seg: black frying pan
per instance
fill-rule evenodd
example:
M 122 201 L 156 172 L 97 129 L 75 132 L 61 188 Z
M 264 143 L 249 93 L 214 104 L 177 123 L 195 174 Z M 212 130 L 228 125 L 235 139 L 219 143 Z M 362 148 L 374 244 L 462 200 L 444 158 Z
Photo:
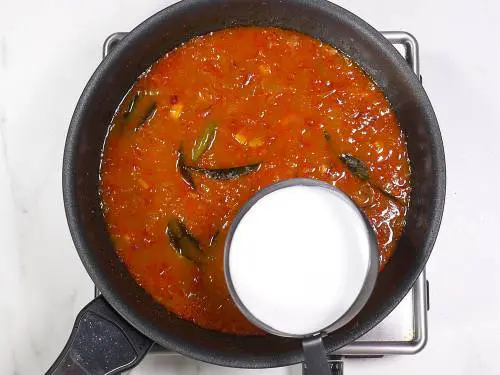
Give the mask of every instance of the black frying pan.
M 128 34 L 99 66 L 87 85 L 76 107 L 67 136 L 63 165 L 63 192 L 68 224 L 79 255 L 89 274 L 103 295 L 86 306 L 77 318 L 75 327 L 65 349 L 48 374 L 114 374 L 136 365 L 155 342 L 169 349 L 194 358 L 219 365 L 250 368 L 283 366 L 298 363 L 304 359 L 300 340 L 271 337 L 242 337 L 210 331 L 178 318 L 156 302 L 136 283 L 115 253 L 103 220 L 98 193 L 98 177 L 100 158 L 108 126 L 116 108 L 137 77 L 149 66 L 168 51 L 195 36 L 228 27 L 243 25 L 273 26 L 297 30 L 332 44 L 357 61 L 382 89 L 394 108 L 407 139 L 409 156 L 412 163 L 412 197 L 406 228 L 392 259 L 380 275 L 371 298 L 355 320 L 324 338 L 328 351 L 340 348 L 368 331 L 388 315 L 408 292 L 425 266 L 436 238 L 443 210 L 445 193 L 445 161 L 441 136 L 432 107 L 420 82 L 393 46 L 379 33 L 362 20 L 343 9 L 324 0 L 184 0 L 154 15 Z

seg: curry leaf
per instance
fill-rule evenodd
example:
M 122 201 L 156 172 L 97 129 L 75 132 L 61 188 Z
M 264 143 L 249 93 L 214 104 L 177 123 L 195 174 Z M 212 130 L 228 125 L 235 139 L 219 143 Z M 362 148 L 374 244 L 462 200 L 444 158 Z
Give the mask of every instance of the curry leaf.
M 180 255 L 193 262 L 199 264 L 205 262 L 205 256 L 201 249 L 199 242 L 189 231 L 182 221 L 178 220 L 176 217 L 168 221 L 166 232 L 170 242 L 175 251 Z
M 368 180 L 369 176 L 369 170 L 361 160 L 347 153 L 339 154 L 339 159 L 343 162 L 352 173 L 358 177 L 363 180 Z
M 179 172 L 183 180 L 193 189 L 196 189 L 195 184 L 191 174 L 185 164 L 185 157 L 184 153 L 183 144 L 181 143 L 177 152 L 177 163 L 176 165 Z
M 186 168 L 190 171 L 197 173 L 202 174 L 209 178 L 217 180 L 231 180 L 236 179 L 244 175 L 257 171 L 260 167 L 261 163 L 257 163 L 249 165 L 229 168 L 213 169 L 208 169 L 197 167 L 187 166 Z
M 129 117 L 134 110 L 136 106 L 136 104 L 139 98 L 139 92 L 136 92 L 130 101 L 123 115 L 123 118 L 126 119 Z
M 218 127 L 218 123 L 210 122 L 206 127 L 200 137 L 196 140 L 192 150 L 192 160 L 195 162 L 211 147 L 215 139 Z
M 141 119 L 138 127 L 140 127 L 142 126 L 151 120 L 154 116 L 157 110 L 157 106 L 156 102 L 153 102 L 147 110 Z

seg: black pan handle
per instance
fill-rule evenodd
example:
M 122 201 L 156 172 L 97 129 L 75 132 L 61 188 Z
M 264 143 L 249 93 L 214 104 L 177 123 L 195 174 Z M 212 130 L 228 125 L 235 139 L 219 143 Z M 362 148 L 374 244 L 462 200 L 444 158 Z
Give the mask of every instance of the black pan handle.
M 343 364 L 339 357 L 333 357 L 329 358 L 320 335 L 312 338 L 305 339 L 302 343 L 305 361 L 303 367 L 303 375 L 343 375 Z
M 109 375 L 118 374 L 137 365 L 149 350 L 153 343 L 150 339 L 140 333 L 127 322 L 100 296 L 96 298 L 83 308 L 77 316 L 73 329 L 66 345 L 61 353 L 46 375 Z

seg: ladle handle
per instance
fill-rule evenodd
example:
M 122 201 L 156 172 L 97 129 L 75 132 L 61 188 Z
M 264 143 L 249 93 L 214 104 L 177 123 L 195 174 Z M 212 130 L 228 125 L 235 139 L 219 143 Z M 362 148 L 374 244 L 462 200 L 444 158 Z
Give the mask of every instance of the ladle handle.
M 341 361 L 329 361 L 329 359 L 325 348 L 321 336 L 318 336 L 306 339 L 302 343 L 305 361 L 304 364 L 303 375 L 343 375 L 343 366 Z

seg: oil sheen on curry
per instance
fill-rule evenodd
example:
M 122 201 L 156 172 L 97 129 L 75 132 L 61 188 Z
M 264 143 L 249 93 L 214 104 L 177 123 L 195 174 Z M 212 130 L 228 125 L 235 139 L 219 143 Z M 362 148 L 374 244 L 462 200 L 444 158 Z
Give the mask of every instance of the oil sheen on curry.
M 379 247 L 381 269 L 389 260 L 403 229 L 410 196 L 410 170 L 405 140 L 394 113 L 382 92 L 354 62 L 333 47 L 303 34 L 279 29 L 250 27 L 228 29 L 192 39 L 161 58 L 137 80 L 119 107 L 112 121 L 102 157 L 100 190 L 104 215 L 117 252 L 139 284 L 170 311 L 205 328 L 242 335 L 263 334 L 239 312 L 229 296 L 223 273 L 224 241 L 230 224 L 242 205 L 260 189 L 281 180 L 298 177 L 319 179 L 336 186 L 348 194 L 365 213 L 376 233 Z

